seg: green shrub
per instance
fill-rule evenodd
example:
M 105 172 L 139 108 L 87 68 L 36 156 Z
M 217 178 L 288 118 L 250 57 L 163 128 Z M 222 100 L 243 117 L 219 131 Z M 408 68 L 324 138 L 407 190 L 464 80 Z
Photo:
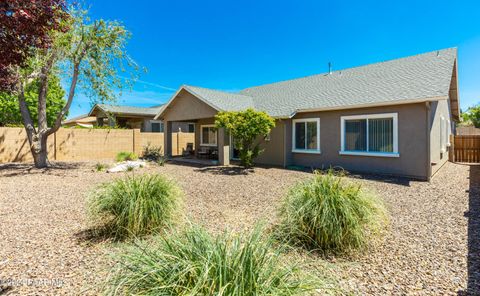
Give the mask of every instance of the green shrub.
M 138 159 L 138 157 L 135 153 L 131 152 L 127 152 L 124 151 L 120 152 L 116 155 L 116 160 L 117 162 L 128 161 L 134 160 Z
M 96 163 L 95 166 L 95 170 L 98 172 L 105 171 L 107 167 L 107 165 L 102 163 Z
M 122 239 L 130 237 L 137 237 L 158 232 L 164 227 L 173 222 L 177 216 L 182 197 L 182 192 L 176 184 L 160 175 L 141 175 L 139 176 L 129 176 L 122 178 L 103 184 L 96 189 L 91 195 L 89 203 L 89 211 L 92 220 L 103 227 L 107 234 L 117 239 Z
M 316 172 L 312 179 L 296 184 L 288 193 L 280 209 L 280 221 L 278 236 L 290 244 L 303 247 L 310 250 L 320 250 L 326 253 L 343 253 L 361 249 L 365 247 L 371 238 L 380 233 L 387 222 L 387 217 L 385 209 L 381 200 L 373 194 L 366 191 L 358 184 L 349 181 L 345 181 L 341 175 L 337 175 L 330 169 L 326 174 Z
M 151 143 L 148 143 L 147 145 L 143 147 L 142 157 L 147 160 L 154 161 L 156 161 L 161 158 L 163 154 L 162 152 L 162 148 L 158 146 L 151 145 Z
M 152 243 L 142 243 L 129 249 L 118 257 L 119 261 L 106 287 L 106 294 L 113 295 L 290 295 L 304 292 L 320 287 L 320 281 L 310 276 L 306 277 L 291 263 L 284 263 L 279 251 L 273 251 L 271 239 L 263 239 L 263 235 L 259 228 L 249 234 L 233 236 L 227 233 L 216 236 L 211 236 L 203 229 L 196 227 L 190 227 L 184 232 L 173 231 L 167 236 L 159 237 Z

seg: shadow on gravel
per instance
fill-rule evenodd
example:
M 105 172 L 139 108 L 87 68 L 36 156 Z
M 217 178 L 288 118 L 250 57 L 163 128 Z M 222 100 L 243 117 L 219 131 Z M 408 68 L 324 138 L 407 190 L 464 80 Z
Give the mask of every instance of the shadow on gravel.
M 410 186 L 410 182 L 414 179 L 383 175 L 365 174 L 353 173 L 349 173 L 348 176 L 355 178 L 367 180 L 393 184 L 404 186 Z
M 83 165 L 80 163 L 56 162 L 49 165 L 49 167 L 42 169 L 36 169 L 32 163 L 14 163 L 0 164 L 0 177 L 12 177 L 21 175 L 34 174 L 54 174 L 55 172 L 59 172 L 67 170 L 77 169 Z
M 75 240 L 76 238 L 77 243 L 82 244 L 86 244 L 88 245 L 100 243 L 107 241 L 113 241 L 109 231 L 105 228 L 104 228 L 98 227 L 100 228 L 94 228 L 86 229 L 74 234 Z
M 225 167 L 209 167 L 201 168 L 194 170 L 197 172 L 205 173 L 209 173 L 215 175 L 227 175 L 231 176 L 240 175 L 247 175 L 254 172 L 254 169 L 244 169 L 243 167 L 231 166 L 227 166 Z
M 480 295 L 480 165 L 470 165 L 469 183 L 469 187 L 468 191 L 469 195 L 469 210 L 465 214 L 468 220 L 468 260 L 467 264 L 468 268 L 468 283 L 466 291 L 459 291 L 458 295 Z

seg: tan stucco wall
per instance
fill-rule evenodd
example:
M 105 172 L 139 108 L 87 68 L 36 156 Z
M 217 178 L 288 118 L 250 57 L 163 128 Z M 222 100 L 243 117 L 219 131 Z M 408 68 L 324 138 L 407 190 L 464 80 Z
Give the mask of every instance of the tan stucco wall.
M 285 146 L 284 144 L 285 140 L 285 131 L 284 133 L 285 126 L 285 122 L 282 120 L 276 120 L 275 127 L 271 130 L 270 135 L 270 141 L 265 141 L 262 137 L 260 141 L 260 147 L 265 151 L 254 161 L 259 164 L 264 164 L 280 166 L 284 166 Z
M 285 145 L 287 165 L 298 165 L 316 168 L 328 168 L 332 166 L 339 166 L 352 171 L 400 175 L 424 179 L 428 179 L 428 160 L 427 109 L 425 104 L 414 104 L 382 107 L 308 113 L 297 114 L 294 118 L 320 118 L 320 142 L 321 154 L 292 153 L 292 120 L 285 121 L 286 127 L 286 138 Z M 398 138 L 399 158 L 364 156 L 338 155 L 341 148 L 341 134 L 340 130 L 341 116 L 381 113 L 398 112 Z M 266 154 L 272 152 L 265 150 Z
M 185 121 L 206 118 L 210 118 L 214 116 L 217 112 L 217 111 L 186 91 L 181 91 L 168 107 L 163 116 L 164 120 L 169 121 Z
M 443 100 L 439 101 L 431 102 L 430 109 L 429 127 L 430 131 L 430 154 L 432 166 L 432 175 L 436 173 L 448 160 L 448 146 L 446 152 L 442 153 L 441 150 L 441 141 L 440 134 L 441 117 L 443 116 L 446 120 L 450 120 L 451 127 L 453 123 L 449 106 L 449 100 Z

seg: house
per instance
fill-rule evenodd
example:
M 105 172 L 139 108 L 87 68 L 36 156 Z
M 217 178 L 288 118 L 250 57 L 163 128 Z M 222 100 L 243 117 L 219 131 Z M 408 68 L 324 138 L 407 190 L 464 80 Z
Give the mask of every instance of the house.
M 83 114 L 69 119 L 62 122 L 62 126 L 71 127 L 80 126 L 78 127 L 91 128 L 97 123 L 97 118 L 92 116 L 88 116 L 88 114 Z
M 95 104 L 87 116 L 96 118 L 96 126 L 102 126 L 105 124 L 112 126 L 118 126 L 124 128 L 135 129 L 139 129 L 143 132 L 163 132 L 163 122 L 160 120 L 155 120 L 154 118 L 162 109 L 164 105 L 159 105 L 145 108 L 141 107 L 100 104 Z M 188 132 L 194 132 L 194 123 L 180 122 L 174 125 L 175 131 Z
M 451 48 L 379 63 L 248 88 L 236 93 L 227 92 L 185 85 L 181 87 L 154 118 L 165 123 L 165 152 L 170 155 L 172 125 L 176 122 L 195 122 L 195 151 L 203 153 L 209 149 L 217 156 L 219 164 L 226 165 L 238 155 L 232 140 L 224 129 L 215 129 L 213 125 L 215 115 L 220 111 L 234 111 L 252 108 L 266 112 L 276 119 L 276 126 L 266 139 L 259 139 L 264 150 L 256 163 L 286 167 L 292 165 L 316 168 L 341 167 L 351 171 L 398 175 L 427 180 L 448 160 L 449 136 L 460 116 L 457 80 L 457 48 Z

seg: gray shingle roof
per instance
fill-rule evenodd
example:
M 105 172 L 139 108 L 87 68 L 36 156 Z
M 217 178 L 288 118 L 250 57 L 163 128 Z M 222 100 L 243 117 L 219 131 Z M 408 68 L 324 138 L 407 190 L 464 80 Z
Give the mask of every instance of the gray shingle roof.
M 183 87 L 193 94 L 196 95 L 205 100 L 213 107 L 220 110 L 229 111 L 237 111 L 244 110 L 248 108 L 255 108 L 254 102 L 252 97 L 240 94 L 214 90 L 205 88 L 186 85 Z
M 401 103 L 406 101 L 439 98 L 448 96 L 453 69 L 457 54 L 457 48 L 451 48 L 369 65 L 352 68 L 285 81 L 245 89 L 237 93 L 233 93 L 190 86 L 182 86 L 187 90 L 196 95 L 216 109 L 224 111 L 235 111 L 242 110 L 252 107 L 258 110 L 262 110 L 275 117 L 288 117 L 302 110 L 316 110 L 354 107 Z
M 159 105 L 151 107 L 144 107 L 124 106 L 114 105 L 102 104 L 98 104 L 93 107 L 91 113 L 90 111 L 90 115 L 96 107 L 100 108 L 101 109 L 105 112 L 116 114 L 135 115 L 154 116 L 160 112 L 164 105 Z
M 293 114 L 296 110 L 343 107 L 392 102 L 406 100 L 448 96 L 453 67 L 457 52 L 456 47 L 409 57 L 333 72 L 329 74 L 322 74 L 245 89 L 240 93 L 253 97 L 256 108 L 267 112 L 273 116 L 284 116 Z

